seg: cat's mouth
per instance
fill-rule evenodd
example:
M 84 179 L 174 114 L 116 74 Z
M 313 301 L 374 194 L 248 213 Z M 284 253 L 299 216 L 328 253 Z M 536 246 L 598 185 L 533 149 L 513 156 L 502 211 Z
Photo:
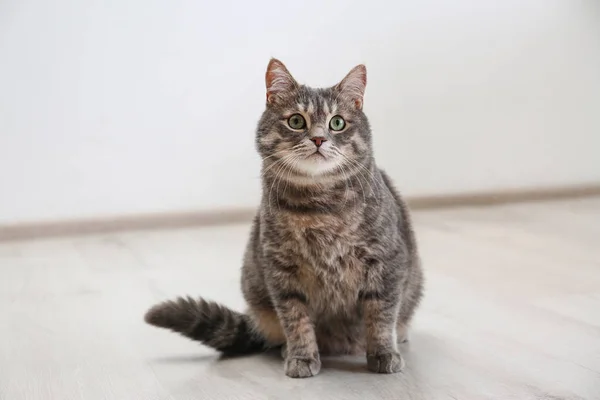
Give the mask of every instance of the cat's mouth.
M 337 165 L 335 158 L 321 151 L 315 151 L 305 156 L 295 164 L 296 169 L 303 174 L 307 174 L 311 176 L 317 176 L 336 169 Z
M 325 155 L 318 150 L 316 150 L 316 151 L 307 157 L 307 159 L 314 160 L 326 160 L 327 158 Z

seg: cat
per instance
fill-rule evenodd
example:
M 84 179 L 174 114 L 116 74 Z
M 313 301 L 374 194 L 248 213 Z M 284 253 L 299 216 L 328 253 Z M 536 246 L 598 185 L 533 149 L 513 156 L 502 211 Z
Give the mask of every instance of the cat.
M 256 147 L 262 159 L 262 202 L 253 223 L 242 266 L 242 290 L 249 309 L 244 315 L 202 298 L 182 297 L 153 306 L 144 317 L 147 323 L 172 330 L 228 355 L 248 354 L 282 346 L 285 375 L 295 378 L 315 376 L 321 369 L 320 354 L 366 354 L 368 370 L 379 373 L 397 373 L 405 366 L 396 343 L 406 340 L 407 328 L 423 293 L 423 276 L 408 208 L 385 172 L 377 168 L 373 156 L 371 131 L 363 106 L 366 83 L 366 66 L 358 65 L 337 85 L 324 89 L 315 89 L 297 83 L 282 62 L 272 58 L 266 71 L 266 107 L 256 130 Z

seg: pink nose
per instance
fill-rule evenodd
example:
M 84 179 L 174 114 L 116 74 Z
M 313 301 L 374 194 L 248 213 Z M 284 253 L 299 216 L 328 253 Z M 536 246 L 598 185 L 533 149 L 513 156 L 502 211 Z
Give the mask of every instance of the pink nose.
M 322 137 L 315 137 L 313 138 L 309 139 L 315 143 L 316 147 L 320 147 L 321 146 L 323 142 L 328 141 L 324 138 Z

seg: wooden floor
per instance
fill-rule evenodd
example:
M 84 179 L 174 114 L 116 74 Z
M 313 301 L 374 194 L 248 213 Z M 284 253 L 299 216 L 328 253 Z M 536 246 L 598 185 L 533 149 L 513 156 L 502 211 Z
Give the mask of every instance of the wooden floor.
M 408 364 L 403 374 L 384 376 L 367 373 L 363 358 L 326 359 L 321 374 L 312 379 L 294 380 L 284 377 L 280 357 L 268 354 L 236 359 L 220 359 L 214 352 L 174 334 L 144 325 L 142 318 L 148 305 L 181 294 L 200 294 L 243 310 L 238 271 L 249 226 L 127 233 L 0 244 L 0 398 L 4 400 L 36 399 L 135 400 L 174 399 L 499 399 L 503 400 L 556 399 L 600 399 L 600 199 L 565 202 L 423 212 L 415 215 L 427 279 L 426 298 L 416 317 L 409 344 L 400 346 Z

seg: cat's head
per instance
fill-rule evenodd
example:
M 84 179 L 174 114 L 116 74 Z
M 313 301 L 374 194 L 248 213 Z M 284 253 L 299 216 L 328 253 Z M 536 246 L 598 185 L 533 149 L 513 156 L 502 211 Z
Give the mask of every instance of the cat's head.
M 274 175 L 278 170 L 283 179 L 296 181 L 317 182 L 328 179 L 343 178 L 346 172 L 360 168 L 370 161 L 372 156 L 370 128 L 366 117 L 362 110 L 366 81 L 366 69 L 364 65 L 355 66 L 346 77 L 333 87 L 322 89 L 311 88 L 297 83 L 282 62 L 272 59 L 268 66 L 266 74 L 266 109 L 259 123 L 256 141 L 258 150 L 264 161 L 262 165 Z

